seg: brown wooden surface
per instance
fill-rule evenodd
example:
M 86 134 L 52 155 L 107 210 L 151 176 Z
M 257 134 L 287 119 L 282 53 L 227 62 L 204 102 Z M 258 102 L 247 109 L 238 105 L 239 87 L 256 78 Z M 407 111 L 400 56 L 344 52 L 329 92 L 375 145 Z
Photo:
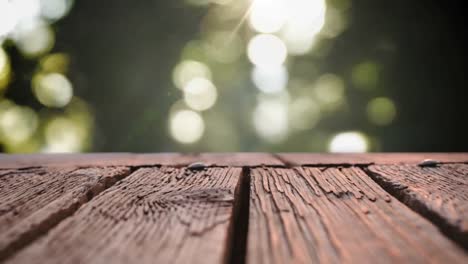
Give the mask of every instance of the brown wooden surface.
M 113 187 L 107 190 L 87 204 L 43 238 L 10 259 L 10 263 L 30 263 L 31 259 L 39 263 L 130 263 L 132 259 L 139 263 L 218 263 L 223 260 L 235 190 L 242 169 L 236 168 L 212 168 L 202 171 L 188 171 L 184 169 L 162 168 L 142 168 Z
M 51 166 L 55 167 L 60 166 L 79 166 L 83 167 L 90 166 L 155 166 L 159 165 L 178 166 L 184 166 L 196 162 L 200 162 L 215 166 L 241 166 L 282 165 L 283 163 L 271 154 L 265 153 L 213 153 L 191 154 L 168 153 L 146 154 L 120 153 L 95 153 L 93 154 L 18 154 L 12 155 L 4 154 L 0 154 L 0 168 L 17 168 L 28 167 Z
M 8 256 L 12 252 L 26 244 L 47 231 L 57 223 L 73 213 L 82 204 L 129 173 L 128 168 L 96 168 L 80 169 L 72 168 L 50 169 L 37 168 L 14 171 L 0 171 L 0 260 Z
M 96 153 L 92 154 L 20 155 L 0 155 L 0 262 L 15 263 L 239 263 L 394 263 L 468 263 L 468 244 L 466 240 L 468 216 L 468 154 L 422 153 L 381 154 L 223 153 L 182 154 L 174 153 L 150 154 L 115 153 Z M 432 167 L 421 167 L 417 165 L 425 159 L 433 159 L 437 163 Z M 202 166 L 188 168 L 191 163 L 198 163 Z
M 423 167 L 407 165 L 403 166 L 399 165 L 371 166 L 369 169 L 373 176 L 391 193 L 399 197 L 406 205 L 424 215 L 434 220 L 451 236 L 462 243 L 468 248 L 468 164 L 448 164 L 435 167 Z
M 346 153 L 341 154 L 337 153 L 331 154 L 303 153 L 279 153 L 277 156 L 285 163 L 289 165 L 299 166 L 304 165 L 353 165 L 385 164 L 417 164 L 426 159 L 432 159 L 438 162 L 445 163 L 452 163 L 456 162 L 461 163 L 468 163 L 468 153 L 377 153 L 355 154 Z
M 116 166 L 169 165 L 174 166 L 190 164 L 193 160 L 192 155 L 187 155 L 175 153 L 147 154 L 119 153 L 95 153 L 91 154 L 16 154 L 12 155 L 6 154 L 0 154 L 0 167 L 7 168 L 16 168 L 29 167 L 48 166 L 59 167 L 66 166 Z
M 462 263 L 467 260 L 466 255 L 453 243 L 445 238 L 432 224 L 420 217 L 388 194 L 376 184 L 359 168 L 307 168 L 285 169 L 259 168 L 252 171 L 251 186 L 250 223 L 248 237 L 248 263 L 392 263 L 402 261 L 414 263 L 444 262 L 451 263 Z

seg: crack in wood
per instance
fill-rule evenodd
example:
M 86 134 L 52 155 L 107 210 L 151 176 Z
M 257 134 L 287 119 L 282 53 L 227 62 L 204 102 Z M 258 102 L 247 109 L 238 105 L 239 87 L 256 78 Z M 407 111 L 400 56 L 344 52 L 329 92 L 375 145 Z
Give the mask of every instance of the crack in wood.
M 462 250 L 445 237 L 429 222 L 396 200 L 377 184 L 360 168 L 354 167 L 346 168 L 333 166 L 326 168 L 305 167 L 281 168 L 262 167 L 251 170 L 250 214 L 249 223 L 247 261 L 251 263 L 344 263 L 375 262 L 390 263 L 399 261 L 417 263 L 446 261 L 460 263 L 467 259 Z
M 228 264 L 244 264 L 246 261 L 247 245 L 247 241 L 249 221 L 250 190 L 250 167 L 243 167 L 241 176 L 235 191 L 233 214 L 230 222 L 228 239 L 227 241 L 224 262 Z
M 244 166 L 233 193 L 229 188 L 206 188 L 202 190 L 192 189 L 162 191 L 158 194 L 149 188 L 147 193 L 137 193 L 132 201 L 133 205 L 147 215 L 163 213 L 168 214 L 170 210 L 185 210 L 185 214 L 173 213 L 178 221 L 189 228 L 191 236 L 200 236 L 221 224 L 229 222 L 223 252 L 223 263 L 246 263 L 248 256 L 249 221 L 252 226 L 257 220 L 251 220 L 252 216 L 259 218 L 269 210 L 277 215 L 267 215 L 268 228 L 277 226 L 285 228 L 292 223 L 293 216 L 297 218 L 297 228 L 274 231 L 288 239 L 292 239 L 302 234 L 307 248 L 303 245 L 295 245 L 300 248 L 292 248 L 292 243 L 287 242 L 285 252 L 271 252 L 271 254 L 297 254 L 297 252 L 309 252 L 301 257 L 317 260 L 332 260 L 332 255 L 338 260 L 347 258 L 351 259 L 348 250 L 341 246 L 337 239 L 341 234 L 330 228 L 335 227 L 333 215 L 348 213 L 347 217 L 360 219 L 362 225 L 389 225 L 393 220 L 387 215 L 390 211 L 382 201 L 390 204 L 392 196 L 402 202 L 404 206 L 414 211 L 437 226 L 442 233 L 468 250 L 468 239 L 452 228 L 446 219 L 430 210 L 421 200 L 411 198 L 412 194 L 408 186 L 389 181 L 380 174 L 369 169 L 374 164 L 312 164 L 297 166 L 278 154 L 270 154 L 285 165 L 260 165 Z M 139 165 L 141 166 L 121 166 L 129 169 L 129 172 L 112 179 L 98 180 L 97 186 L 83 185 L 73 193 L 85 195 L 80 200 L 66 207 L 62 204 L 55 206 L 56 210 L 51 213 L 37 225 L 31 228 L 34 232 L 24 234 L 19 240 L 4 248 L 0 240 L 0 262 L 6 259 L 45 235 L 60 223 L 74 214 L 82 206 L 104 190 L 112 186 L 117 187 L 122 183 L 122 179 L 141 169 L 157 169 L 176 176 L 160 182 L 166 184 L 198 178 L 204 182 L 209 181 L 210 174 L 204 171 L 189 171 L 183 166 Z M 220 210 L 232 206 L 232 214 L 228 217 L 221 217 L 210 225 L 190 227 L 192 220 L 203 218 L 199 213 L 216 204 Z M 93 206 L 92 211 L 115 223 L 132 218 L 132 214 L 118 218 L 105 210 Z M 401 238 L 382 231 L 382 235 L 368 234 L 385 239 L 396 237 L 399 243 L 418 244 L 409 237 Z M 41 170 L 51 169 L 48 167 L 26 167 L 15 170 L 19 173 L 41 175 Z M 222 168 L 227 169 L 240 166 L 209 165 L 204 169 L 211 172 Z M 258 233 L 268 237 L 269 248 L 274 248 L 273 243 L 280 243 L 271 233 Z M 3 170 L 0 174 L 0 179 L 14 175 L 14 170 Z M 71 172 L 82 169 L 93 169 L 93 166 L 81 166 Z M 328 242 L 326 250 L 318 251 L 324 242 Z M 0 207 L 0 216 L 9 210 Z M 122 186 L 118 191 L 125 191 L 128 187 Z M 310 219 L 311 214 L 318 217 L 314 220 Z M 440 165 L 453 163 L 440 161 Z M 342 211 L 332 212 L 335 207 Z M 371 219 L 380 217 L 380 222 Z M 133 188 L 139 188 L 139 184 L 134 184 Z M 321 241 L 322 236 L 329 239 Z M 77 176 L 86 176 L 76 172 Z M 390 208 L 400 205 L 392 204 Z M 381 212 L 379 206 L 385 209 Z M 264 202 L 263 196 L 268 197 Z

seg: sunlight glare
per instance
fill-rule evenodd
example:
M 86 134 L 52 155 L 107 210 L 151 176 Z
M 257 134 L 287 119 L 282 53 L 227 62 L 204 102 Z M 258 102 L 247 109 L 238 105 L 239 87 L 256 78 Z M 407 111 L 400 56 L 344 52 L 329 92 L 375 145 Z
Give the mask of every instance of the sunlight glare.
M 267 34 L 259 34 L 254 37 L 249 41 L 248 48 L 248 56 L 251 62 L 255 65 L 259 67 L 276 67 L 281 65 L 285 62 L 287 55 L 287 50 L 285 45 L 283 41 L 277 37 L 273 35 Z
M 257 0 L 252 3 L 252 6 L 249 19 L 251 27 L 258 32 L 263 33 L 273 33 L 279 31 L 286 21 L 287 17 L 287 13 L 285 12 L 287 9 L 287 0 Z
M 7 36 L 14 28 L 17 22 L 16 12 L 15 12 L 13 4 L 8 0 L 0 0 L 0 43 L 1 45 L 1 40 Z
M 288 47 L 289 52 L 294 55 L 301 55 L 307 53 L 315 42 L 315 37 L 322 29 L 325 23 L 326 5 L 325 0 L 292 0 L 288 2 L 288 18 L 282 29 L 281 35 L 284 39 Z

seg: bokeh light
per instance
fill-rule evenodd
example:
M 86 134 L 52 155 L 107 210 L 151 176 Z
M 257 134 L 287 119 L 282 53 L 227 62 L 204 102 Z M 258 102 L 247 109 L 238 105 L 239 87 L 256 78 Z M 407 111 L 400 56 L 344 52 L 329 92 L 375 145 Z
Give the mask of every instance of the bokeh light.
M 185 0 L 176 7 L 186 17 L 154 30 L 145 30 L 146 43 L 139 42 L 143 30 L 132 31 L 136 46 L 127 43 L 125 52 L 115 52 L 122 42 L 96 42 L 105 44 L 95 49 L 91 46 L 76 48 L 74 43 L 81 32 L 67 32 L 70 28 L 79 29 L 88 20 L 74 21 L 83 14 L 78 13 L 62 24 L 58 21 L 67 15 L 78 2 L 71 0 L 0 0 L 0 149 L 7 152 L 70 152 L 111 150 L 110 141 L 123 139 L 118 148 L 140 151 L 178 150 L 185 151 L 313 151 L 352 152 L 375 151 L 381 139 L 379 134 L 367 135 L 360 131 L 384 132 L 376 127 L 394 124 L 399 114 L 396 107 L 403 104 L 384 81 L 388 70 L 388 44 L 396 51 L 399 44 L 396 36 L 383 32 L 377 36 L 376 43 L 365 43 L 361 49 L 352 42 L 358 31 L 354 2 L 349 0 Z M 96 76 L 85 71 L 98 69 L 93 67 L 79 68 L 93 61 L 93 55 L 108 44 L 110 54 L 118 54 L 107 66 L 100 64 L 99 75 L 110 79 L 108 83 L 112 90 L 97 91 Z M 113 115 L 124 118 L 134 117 L 128 135 L 109 136 Z M 157 136 L 154 145 L 137 146 L 138 134 L 146 131 Z M 115 26 L 116 32 L 127 38 L 125 27 Z M 152 13 L 134 17 L 144 23 Z M 116 102 L 105 100 L 110 93 L 115 93 Z M 166 83 L 168 71 L 171 75 L 173 85 Z M 122 105 L 122 112 L 116 111 L 112 104 Z M 395 99 L 378 97 L 386 94 L 395 95 Z M 172 138 L 174 142 L 162 142 L 165 136 Z M 146 123 L 156 124 L 158 131 L 148 131 L 154 128 Z M 94 119 L 94 110 L 99 112 L 99 118 Z M 356 48 L 359 52 L 345 53 Z M 154 83 L 160 84 L 155 92 Z M 24 132 L 11 133 L 12 129 Z M 342 35 L 350 26 L 352 30 Z M 122 60 L 129 64 L 121 66 Z
M 42 57 L 39 62 L 41 72 L 46 73 L 53 73 L 53 72 L 65 74 L 68 70 L 69 65 L 70 63 L 70 59 L 68 55 L 64 53 L 53 53 Z
M 358 64 L 352 68 L 352 72 L 352 76 L 351 76 L 353 84 L 358 88 L 369 90 L 370 89 L 376 88 L 379 80 L 379 69 L 378 65 L 374 62 L 370 61 L 366 61 Z
M 251 62 L 258 67 L 276 67 L 281 65 L 285 62 L 287 55 L 287 50 L 285 45 L 283 41 L 279 38 L 273 35 L 267 34 L 260 34 L 255 36 L 249 41 L 248 48 L 248 56 Z
M 342 103 L 344 99 L 344 90 L 345 92 L 344 82 L 339 76 L 332 74 L 325 74 L 321 76 L 316 82 L 313 89 L 314 94 L 317 101 L 328 109 L 334 109 Z
M 11 72 L 11 67 L 9 58 L 5 51 L 0 47 L 0 96 L 2 91 L 6 88 L 10 80 Z
M 85 145 L 85 141 L 87 137 L 87 130 L 80 123 L 76 122 L 69 118 L 63 117 L 55 117 L 47 122 L 45 126 L 45 132 L 44 130 L 46 144 L 42 151 L 48 153 L 59 153 L 78 152 L 82 151 Z
M 339 9 L 334 6 L 332 7 L 328 7 L 326 13 L 325 25 L 324 26 L 321 32 L 321 35 L 326 37 L 327 38 L 334 38 L 341 34 L 348 26 L 349 22 L 348 21 L 348 16 Z
M 210 80 L 212 76 L 212 74 L 209 68 L 206 64 L 197 61 L 189 60 L 185 60 L 180 63 L 174 68 L 173 75 L 173 81 L 176 87 L 183 89 L 187 84 L 189 82 L 193 79 L 198 78 L 204 78 Z
M 314 128 L 317 123 L 320 119 L 321 115 L 320 107 L 313 99 L 306 97 L 300 97 L 291 102 L 289 109 L 289 116 L 290 120 L 289 124 L 292 129 L 299 130 L 303 130 L 310 129 Z
M 253 29 L 259 32 L 264 33 L 271 33 L 279 31 L 286 21 L 288 17 L 287 10 L 288 5 L 288 1 L 284 0 L 255 0 L 252 4 L 250 12 L 250 24 Z
M 325 0 L 292 0 L 288 2 L 288 7 L 286 12 L 288 12 L 288 18 L 282 29 L 281 34 L 285 41 L 289 52 L 294 55 L 302 55 L 310 51 L 311 48 L 314 43 L 316 36 L 321 30 L 325 23 L 326 5 Z
M 33 89 L 34 93 L 39 101 L 44 105 L 50 107 L 63 107 L 69 103 L 73 95 L 73 89 L 72 85 L 68 79 L 64 75 L 56 73 L 43 74 L 45 75 L 40 74 L 36 75 L 33 79 Z
M 191 144 L 196 142 L 200 140 L 203 135 L 205 128 L 204 121 L 200 114 L 194 111 L 188 110 L 181 110 L 174 113 L 170 118 L 170 132 L 172 137 L 177 141 L 184 144 Z
M 367 116 L 371 122 L 377 125 L 388 125 L 393 122 L 396 116 L 396 107 L 392 100 L 388 98 L 384 97 L 373 98 L 368 104 L 367 107 Z
M 68 14 L 73 5 L 74 0 L 40 0 L 41 13 L 43 17 L 53 21 L 60 19 Z
M 328 150 L 331 152 L 346 153 L 360 153 L 367 152 L 369 147 L 368 140 L 364 134 L 360 132 L 351 131 L 349 132 L 345 132 L 336 134 L 331 140 L 329 144 Z
M 240 56 L 243 52 L 242 48 L 243 44 L 239 36 L 228 31 L 217 31 L 211 33 L 207 36 L 203 46 L 205 53 L 213 60 L 217 62 L 226 64 L 235 62 Z
M 253 82 L 259 90 L 265 93 L 277 93 L 285 90 L 288 83 L 288 72 L 286 67 L 279 65 L 281 66 L 263 67 L 254 67 L 252 71 L 251 77 Z
M 9 144 L 18 144 L 23 142 L 29 139 L 33 135 L 36 130 L 38 126 L 38 118 L 36 113 L 32 109 L 28 107 L 9 104 L 9 106 L 4 106 L 0 113 L 0 134 L 3 142 L 9 142 Z
M 16 24 L 16 13 L 12 4 L 9 0 L 0 0 L 0 44 L 2 43 L 2 39 L 6 37 L 14 28 Z
M 43 21 L 39 20 L 29 20 L 24 22 L 23 22 L 17 26 L 15 33 L 13 36 L 17 46 L 24 55 L 28 57 L 33 57 L 41 55 L 49 51 L 53 47 L 55 39 L 53 31 L 48 24 Z
M 287 137 L 288 131 L 288 113 L 287 104 L 281 100 L 275 99 L 261 99 L 253 112 L 253 123 L 255 130 L 260 137 L 265 140 L 269 142 L 276 143 L 283 141 Z
M 196 78 L 189 81 L 183 89 L 184 93 L 184 99 L 187 105 L 191 108 L 195 110 L 200 111 L 206 110 L 210 108 L 215 104 L 217 97 L 217 92 L 216 88 L 211 81 L 203 78 Z

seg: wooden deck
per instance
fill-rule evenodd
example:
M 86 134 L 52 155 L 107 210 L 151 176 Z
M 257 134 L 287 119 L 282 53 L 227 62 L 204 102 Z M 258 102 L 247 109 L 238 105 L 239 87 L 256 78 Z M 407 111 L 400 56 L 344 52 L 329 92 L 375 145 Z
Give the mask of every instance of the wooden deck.
M 0 262 L 13 263 L 392 263 L 468 263 L 468 154 L 419 153 L 373 154 L 317 154 L 295 153 L 288 154 L 242 153 L 206 154 L 145 154 L 113 153 L 115 154 L 0 155 Z M 421 164 L 426 158 L 433 161 Z

